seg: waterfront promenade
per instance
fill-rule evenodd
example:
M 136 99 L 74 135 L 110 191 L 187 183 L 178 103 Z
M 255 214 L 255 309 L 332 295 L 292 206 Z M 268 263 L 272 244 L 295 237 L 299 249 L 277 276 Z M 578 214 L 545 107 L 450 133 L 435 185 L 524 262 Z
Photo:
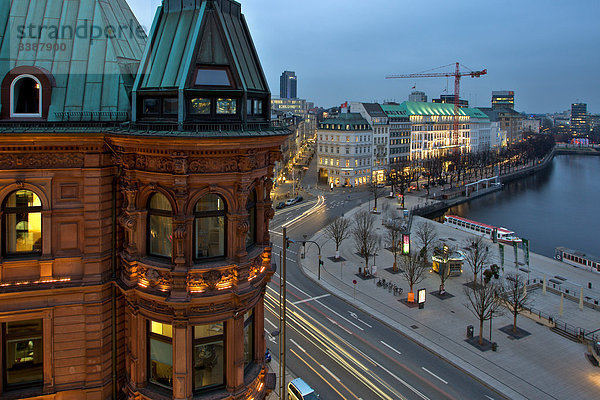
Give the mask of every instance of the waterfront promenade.
M 358 268 L 364 266 L 364 261 L 356 255 L 356 248 L 351 238 L 344 241 L 339 252 L 346 261 L 342 263 L 331 262 L 328 257 L 335 254 L 334 244 L 320 231 L 311 239 L 321 244 L 325 262 L 321 275 L 321 280 L 317 281 L 317 255 L 309 251 L 301 263 L 307 278 L 314 280 L 325 289 L 352 303 L 416 341 L 511 399 L 596 399 L 600 388 L 600 368 L 592 366 L 585 355 L 587 346 L 567 339 L 551 331 L 547 320 L 519 317 L 518 326 L 531 334 L 517 341 L 498 329 L 512 324 L 512 317 L 509 313 L 493 318 L 492 341 L 498 342 L 498 351 L 481 351 L 466 342 L 466 325 L 475 325 L 475 336 L 479 335 L 478 322 L 465 305 L 467 300 L 463 292 L 464 284 L 472 279 L 472 273 L 466 265 L 462 276 L 450 278 L 446 283 L 446 288 L 454 297 L 442 301 L 432 295 L 439 287 L 439 278 L 431 272 L 415 289 L 425 288 L 428 294 L 425 309 L 409 308 L 390 292 L 375 285 L 377 279 L 363 280 L 357 277 Z M 593 304 L 593 299 L 600 299 L 600 274 L 577 269 L 552 259 L 531 253 L 529 278 L 532 282 L 559 276 L 564 279 L 558 286 L 578 294 L 582 286 L 588 303 Z M 549 291 L 543 294 L 541 288 L 532 289 L 533 307 L 544 314 L 587 331 L 600 328 L 600 312 L 588 307 L 579 308 L 578 301 L 563 300 L 563 312 L 560 316 L 560 296 Z M 392 253 L 382 248 L 376 257 L 378 276 L 401 285 L 404 298 L 409 287 L 401 276 L 385 271 L 393 262 Z M 471 234 L 434 222 L 439 239 L 458 244 Z M 505 272 L 515 272 L 512 248 L 505 250 Z M 425 202 L 420 197 L 408 195 L 405 199 L 407 208 L 412 208 Z M 500 264 L 498 249 L 490 240 L 491 262 Z M 377 233 L 385 237 L 385 229 L 381 223 L 382 215 L 377 215 Z M 397 199 L 382 199 L 391 210 L 398 208 Z M 361 209 L 367 209 L 367 204 L 346 212 L 346 217 L 352 219 L 354 214 Z M 489 321 L 486 321 L 483 334 L 485 339 L 490 339 Z M 423 220 L 415 216 L 413 231 Z M 411 246 L 418 247 L 413 234 Z M 523 252 L 519 250 L 519 261 L 523 262 Z M 588 283 L 592 283 L 592 289 L 588 289 Z

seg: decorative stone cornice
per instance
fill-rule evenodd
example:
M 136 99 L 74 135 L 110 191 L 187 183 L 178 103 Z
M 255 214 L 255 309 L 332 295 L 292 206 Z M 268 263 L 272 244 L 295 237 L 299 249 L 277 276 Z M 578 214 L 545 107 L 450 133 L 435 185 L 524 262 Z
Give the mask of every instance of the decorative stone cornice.
M 82 168 L 84 165 L 84 157 L 83 153 L 62 152 L 33 152 L 29 153 L 0 153 L 0 169 L 41 169 L 64 168 Z

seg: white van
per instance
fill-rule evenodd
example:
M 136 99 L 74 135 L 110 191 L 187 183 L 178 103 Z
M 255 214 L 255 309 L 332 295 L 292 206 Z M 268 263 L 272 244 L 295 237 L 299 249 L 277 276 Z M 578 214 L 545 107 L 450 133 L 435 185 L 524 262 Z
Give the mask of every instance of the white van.
M 300 378 L 298 378 L 291 381 L 288 385 L 288 400 L 319 400 L 319 397 L 309 385 Z

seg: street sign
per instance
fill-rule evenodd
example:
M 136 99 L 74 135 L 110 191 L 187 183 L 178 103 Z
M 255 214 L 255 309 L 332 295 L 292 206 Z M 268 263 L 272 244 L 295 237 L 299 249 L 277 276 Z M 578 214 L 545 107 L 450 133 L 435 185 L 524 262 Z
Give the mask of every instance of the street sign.
M 419 307 L 420 309 L 424 308 L 424 305 L 426 301 L 426 289 L 419 289 L 418 292 L 418 301 Z

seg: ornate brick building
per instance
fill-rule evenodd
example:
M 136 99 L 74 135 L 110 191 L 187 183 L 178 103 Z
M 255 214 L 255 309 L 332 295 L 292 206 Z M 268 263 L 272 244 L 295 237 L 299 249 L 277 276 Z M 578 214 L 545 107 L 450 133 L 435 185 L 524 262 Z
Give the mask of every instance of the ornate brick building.
M 239 3 L 229 0 L 164 0 L 147 38 L 124 0 L 81 0 L 77 2 L 35 1 L 14 3 L 0 10 L 0 204 L 2 252 L 0 258 L 0 397 L 48 399 L 263 399 L 273 383 L 264 363 L 264 292 L 272 273 L 269 222 L 274 215 L 270 197 L 274 164 L 281 157 L 279 148 L 289 131 L 270 124 L 270 92 Z

